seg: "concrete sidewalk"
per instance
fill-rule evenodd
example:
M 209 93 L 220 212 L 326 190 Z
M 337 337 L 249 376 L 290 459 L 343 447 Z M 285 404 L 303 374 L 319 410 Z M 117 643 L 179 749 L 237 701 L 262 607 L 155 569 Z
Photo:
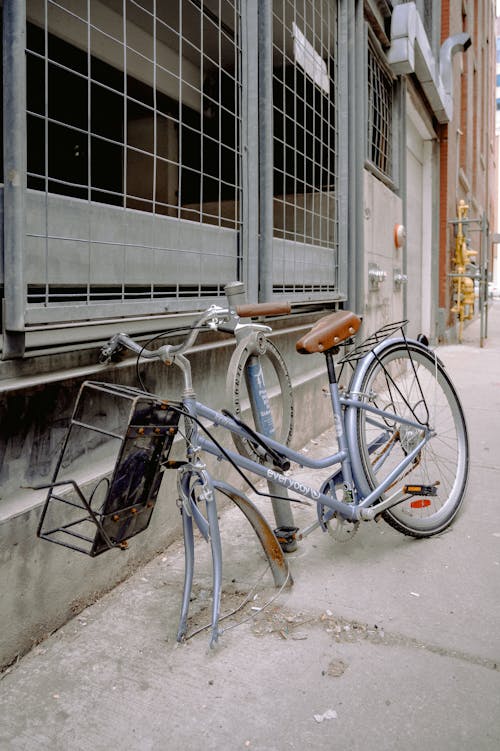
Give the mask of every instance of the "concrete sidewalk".
M 419 541 L 404 537 L 383 523 L 364 525 L 350 542 L 342 544 L 317 531 L 288 558 L 295 583 L 263 611 L 257 610 L 276 594 L 257 543 L 235 508 L 226 510 L 221 521 L 225 570 L 223 612 L 235 609 L 254 584 L 257 588 L 249 603 L 232 617 L 217 649 L 209 651 L 207 631 L 196 635 L 182 646 L 175 641 L 183 574 L 183 548 L 179 542 L 43 642 L 0 677 L 0 750 L 97 751 L 124 748 L 128 751 L 235 750 L 283 751 L 290 749 L 369 751 L 376 749 L 499 750 L 500 741 L 500 307 L 499 300 L 490 309 L 489 336 L 483 349 L 479 349 L 479 323 L 467 327 L 464 343 L 439 349 L 461 396 L 468 421 L 471 446 L 471 476 L 464 510 L 449 531 L 438 537 Z M 206 544 L 199 541 L 190 627 L 192 631 L 210 620 L 210 568 Z M 326 446 L 331 437 L 324 435 L 308 448 L 311 452 Z

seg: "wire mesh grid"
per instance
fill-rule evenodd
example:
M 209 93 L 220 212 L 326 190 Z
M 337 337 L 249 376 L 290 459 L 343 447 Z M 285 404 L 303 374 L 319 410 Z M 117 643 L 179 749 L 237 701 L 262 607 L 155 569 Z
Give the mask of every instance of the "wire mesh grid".
M 275 279 L 275 292 L 332 292 L 337 283 L 338 222 L 337 171 L 337 18 L 334 3 L 309 0 L 273 0 L 273 63 L 274 197 Z M 285 241 L 285 250 L 280 258 L 276 240 Z
M 27 0 L 27 85 L 28 185 L 33 216 L 28 224 L 28 272 L 30 304 L 109 301 L 170 297 L 220 295 L 219 278 L 237 278 L 239 257 L 237 235 L 241 227 L 241 22 L 238 0 L 174 0 L 167 2 L 152 0 Z M 209 251 L 212 263 L 203 263 Z
M 393 165 L 392 143 L 393 139 L 392 112 L 393 83 L 386 71 L 375 49 L 373 42 L 370 40 L 368 44 L 367 57 L 368 62 L 367 67 L 367 144 L 369 161 L 386 176 L 392 177 Z

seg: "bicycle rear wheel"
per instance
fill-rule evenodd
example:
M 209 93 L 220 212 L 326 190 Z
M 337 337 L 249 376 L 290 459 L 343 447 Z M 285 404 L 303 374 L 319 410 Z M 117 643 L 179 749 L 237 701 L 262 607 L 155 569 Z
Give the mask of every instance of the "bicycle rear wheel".
M 402 474 L 397 482 L 406 485 L 436 485 L 437 495 L 412 496 L 407 500 L 382 513 L 383 519 L 400 532 L 415 537 L 427 537 L 441 532 L 451 524 L 462 504 L 468 476 L 468 441 L 466 425 L 461 406 L 453 386 L 441 364 L 432 352 L 414 342 L 396 342 L 383 349 L 366 370 L 360 389 L 363 397 L 376 407 L 422 424 L 422 429 L 406 426 L 395 420 L 379 418 L 364 410 L 357 410 L 357 434 L 362 465 L 371 490 L 378 486 L 394 467 L 417 446 L 427 425 L 435 434 L 420 452 L 412 464 Z

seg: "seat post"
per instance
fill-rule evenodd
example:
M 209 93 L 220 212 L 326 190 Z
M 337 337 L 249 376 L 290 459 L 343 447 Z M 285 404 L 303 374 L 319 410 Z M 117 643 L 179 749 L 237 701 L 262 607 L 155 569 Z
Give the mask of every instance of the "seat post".
M 355 492 L 351 466 L 351 462 L 343 417 L 342 405 L 340 400 L 339 387 L 335 371 L 333 355 L 338 353 L 338 347 L 332 347 L 324 352 L 326 359 L 328 373 L 330 394 L 333 413 L 333 420 L 334 428 L 339 450 L 343 454 L 341 461 L 342 473 L 341 473 L 344 489 L 351 497 Z
M 338 348 L 335 347 L 324 352 L 326 360 L 328 373 L 329 383 L 332 384 L 336 384 L 337 382 L 333 357 L 333 354 L 338 352 Z

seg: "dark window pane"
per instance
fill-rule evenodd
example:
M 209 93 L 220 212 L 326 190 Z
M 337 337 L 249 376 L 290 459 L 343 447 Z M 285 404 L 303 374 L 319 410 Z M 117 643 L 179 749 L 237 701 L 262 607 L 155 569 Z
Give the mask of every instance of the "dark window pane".
M 87 172 L 87 136 L 71 128 L 53 123 L 48 123 L 48 165 L 49 177 L 67 184 L 59 186 L 56 192 L 65 192 L 65 186 L 68 191 L 67 195 L 75 195 L 74 186 L 79 185 L 86 186 L 88 177 Z M 79 190 L 78 195 L 82 195 Z
M 69 43 L 64 41 L 50 32 L 48 35 L 48 56 L 50 60 L 68 68 L 73 71 L 78 72 L 87 76 L 87 63 L 88 59 L 86 51 L 80 49 Z M 82 29 L 86 28 L 82 24 Z
M 121 193 L 123 189 L 122 181 L 123 159 L 123 147 L 93 136 L 91 143 L 91 180 L 93 188 L 98 188 L 116 193 Z
M 27 22 L 26 31 L 26 41 L 27 49 L 37 53 L 41 55 L 45 55 L 45 36 L 44 29 L 33 24 Z
M 92 84 L 91 93 L 91 130 L 94 135 L 100 135 L 116 141 L 123 142 L 123 96 L 95 84 Z
M 45 123 L 43 119 L 29 115 L 27 119 L 27 130 L 28 134 L 27 145 L 27 169 L 29 173 L 43 177 L 45 176 Z M 28 187 L 33 187 L 30 177 L 28 177 Z M 45 186 L 42 181 L 42 188 Z
M 43 115 L 45 114 L 45 61 L 28 53 L 26 58 L 27 74 L 27 107 L 28 111 L 37 113 Z
M 87 80 L 57 66 L 49 65 L 48 74 L 49 78 L 48 89 L 48 118 L 83 129 L 87 129 L 88 122 L 87 91 Z

